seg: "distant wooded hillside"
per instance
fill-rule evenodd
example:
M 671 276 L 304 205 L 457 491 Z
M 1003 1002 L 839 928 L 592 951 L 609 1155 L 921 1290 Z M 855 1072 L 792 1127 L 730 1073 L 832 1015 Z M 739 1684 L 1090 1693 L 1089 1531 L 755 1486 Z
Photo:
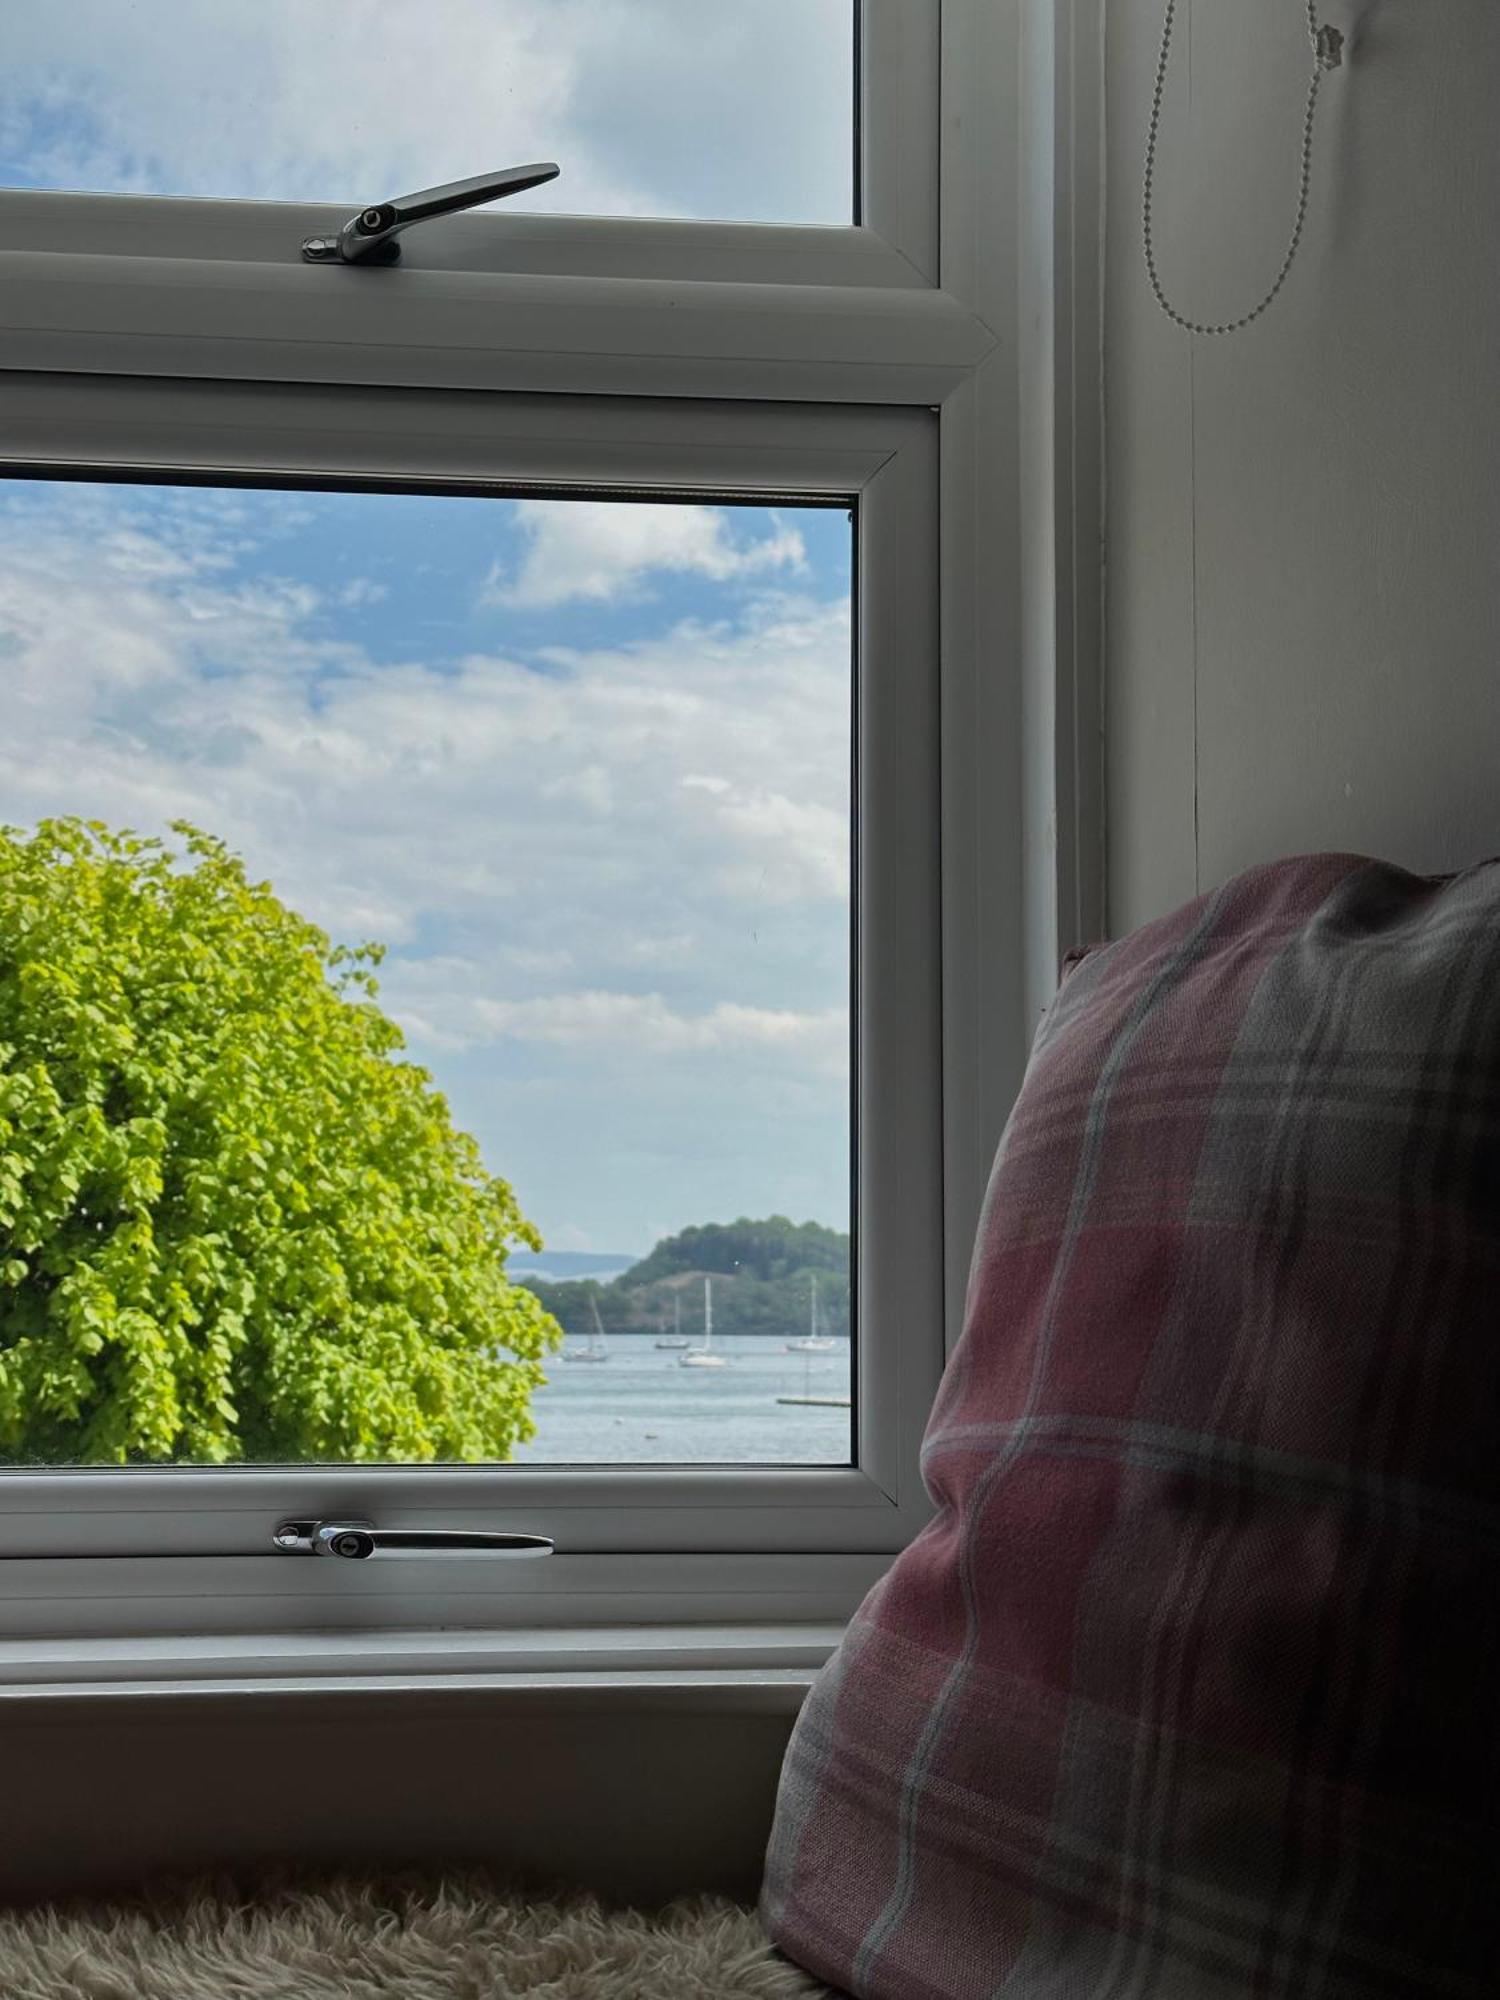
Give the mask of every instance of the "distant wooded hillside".
M 704 1276 L 712 1276 L 715 1333 L 787 1338 L 808 1332 L 812 1289 L 816 1281 L 819 1331 L 844 1338 L 849 1334 L 850 1237 L 816 1223 L 795 1224 L 784 1216 L 693 1226 L 659 1242 L 648 1255 L 611 1282 L 591 1280 L 551 1282 L 514 1270 L 509 1275 L 532 1290 L 570 1335 L 584 1337 L 593 1326 L 591 1300 L 607 1333 L 661 1335 L 676 1330 L 679 1300 L 681 1332 L 697 1339 L 703 1330 Z

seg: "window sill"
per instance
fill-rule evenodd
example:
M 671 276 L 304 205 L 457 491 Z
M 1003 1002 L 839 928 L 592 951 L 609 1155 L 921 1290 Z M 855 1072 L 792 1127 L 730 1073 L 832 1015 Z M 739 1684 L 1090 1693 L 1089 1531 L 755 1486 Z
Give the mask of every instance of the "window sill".
M 439 1695 L 463 1692 L 650 1706 L 716 1707 L 792 1713 L 840 1636 L 834 1625 L 591 1627 L 576 1630 L 377 1632 L 350 1634 L 237 1634 L 201 1637 L 10 1641 L 0 1646 L 0 1704 L 62 1697 L 95 1699 L 327 1694 Z

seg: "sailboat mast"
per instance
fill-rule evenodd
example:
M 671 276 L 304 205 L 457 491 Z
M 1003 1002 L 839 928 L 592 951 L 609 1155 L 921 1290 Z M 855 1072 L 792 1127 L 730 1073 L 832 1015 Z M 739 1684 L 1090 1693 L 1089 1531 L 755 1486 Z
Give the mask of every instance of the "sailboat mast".
M 705 1323 L 704 1350 L 708 1351 L 711 1346 L 713 1324 L 712 1301 L 712 1283 L 711 1278 L 705 1276 Z

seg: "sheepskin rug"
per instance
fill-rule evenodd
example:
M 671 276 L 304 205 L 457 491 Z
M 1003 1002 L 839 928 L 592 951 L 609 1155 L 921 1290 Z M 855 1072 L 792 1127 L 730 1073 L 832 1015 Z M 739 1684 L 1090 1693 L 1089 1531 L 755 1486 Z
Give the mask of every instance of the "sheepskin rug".
M 535 1900 L 466 1878 L 425 1885 L 340 1882 L 309 1888 L 278 1887 L 242 1897 L 223 1886 L 180 1893 L 167 1900 L 49 1906 L 0 1914 L 0 1993 L 8 2000 L 397 2000 L 773 2000 L 806 2000 L 827 1991 L 775 1955 L 752 1912 L 717 1898 L 682 1901 L 653 1914 L 610 1911 L 591 1899 Z

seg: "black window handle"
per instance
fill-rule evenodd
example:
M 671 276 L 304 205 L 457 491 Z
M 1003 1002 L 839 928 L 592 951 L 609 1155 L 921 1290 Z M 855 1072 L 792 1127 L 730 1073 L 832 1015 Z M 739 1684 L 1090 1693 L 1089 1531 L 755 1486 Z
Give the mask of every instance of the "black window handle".
M 383 1529 L 366 1520 L 345 1519 L 336 1521 L 294 1520 L 281 1523 L 273 1534 L 274 1545 L 285 1553 L 318 1555 L 357 1561 L 380 1557 L 485 1556 L 532 1557 L 552 1554 L 554 1545 L 549 1538 L 528 1534 L 465 1530 Z
M 345 224 L 337 236 L 309 237 L 302 242 L 302 255 L 306 261 L 385 265 L 393 264 L 400 258 L 399 234 L 417 222 L 513 195 L 559 177 L 559 165 L 547 162 L 514 167 L 437 186 L 363 209 Z

